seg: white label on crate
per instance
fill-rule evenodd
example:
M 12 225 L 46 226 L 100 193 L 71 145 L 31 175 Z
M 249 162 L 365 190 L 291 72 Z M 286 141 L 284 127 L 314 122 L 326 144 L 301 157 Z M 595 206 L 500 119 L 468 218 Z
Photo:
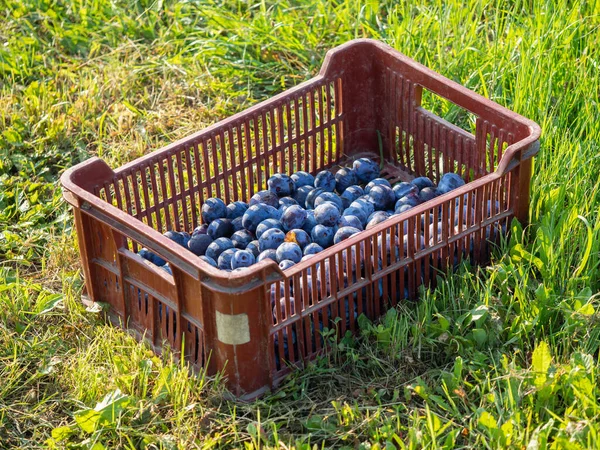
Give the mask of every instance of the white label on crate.
M 247 314 L 229 315 L 216 311 L 217 339 L 223 343 L 231 345 L 240 345 L 250 342 L 249 322 Z

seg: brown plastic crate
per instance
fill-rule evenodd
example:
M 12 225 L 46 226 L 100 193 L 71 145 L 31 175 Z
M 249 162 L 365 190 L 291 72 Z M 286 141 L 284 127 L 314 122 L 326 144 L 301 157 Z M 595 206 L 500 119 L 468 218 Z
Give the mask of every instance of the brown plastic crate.
M 190 136 L 114 170 L 96 157 L 67 170 L 61 178 L 65 198 L 73 207 L 87 292 L 92 301 L 109 303 L 112 322 L 134 329 L 158 350 L 165 340 L 197 368 L 206 367 L 210 375 L 223 370 L 234 395 L 250 399 L 276 386 L 289 371 L 317 355 L 324 345 L 320 329 L 335 328 L 339 336 L 357 329 L 357 317 L 362 313 L 373 319 L 406 298 L 415 299 L 419 285 L 435 282 L 435 276 L 465 257 L 480 264 L 488 260 L 490 241 L 495 241 L 513 217 L 527 221 L 532 157 L 539 149 L 540 126 L 430 70 L 378 41 L 359 39 L 329 50 L 319 75 L 298 86 Z M 274 261 L 263 261 L 242 272 L 227 273 L 216 269 L 160 234 L 168 229 L 192 231 L 200 222 L 200 208 L 205 198 L 216 196 L 226 201 L 247 200 L 257 191 L 266 188 L 266 181 L 274 172 L 292 173 L 297 170 L 316 171 L 343 165 L 365 154 L 379 161 L 378 132 L 382 138 L 385 176 L 394 181 L 426 175 L 436 182 L 444 172 L 460 173 L 468 185 L 413 208 L 282 272 Z M 423 90 L 429 90 L 476 115 L 475 136 L 420 107 Z M 173 276 L 136 255 L 142 245 L 169 261 Z M 312 273 L 321 281 L 307 282 Z

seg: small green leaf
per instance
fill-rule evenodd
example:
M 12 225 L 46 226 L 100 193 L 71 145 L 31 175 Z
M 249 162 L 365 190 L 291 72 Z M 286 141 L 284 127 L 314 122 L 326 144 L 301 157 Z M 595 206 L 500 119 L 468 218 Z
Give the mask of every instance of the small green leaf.
M 551 355 L 548 346 L 546 342 L 542 341 L 538 345 L 534 350 L 532 356 L 532 370 L 536 373 L 535 384 L 537 387 L 541 387 L 545 383 L 547 376 L 547 372 L 550 366 L 551 362 Z
M 99 421 L 101 416 L 99 412 L 92 409 L 87 409 L 82 411 L 76 412 L 74 416 L 75 420 L 78 425 L 84 432 L 88 433 L 92 433 L 94 432 Z
M 53 429 L 51 433 L 52 438 L 57 441 L 59 442 L 64 440 L 74 433 L 75 430 L 70 426 L 61 426 L 63 427 L 58 427 Z
M 482 411 L 484 412 L 480 415 L 478 422 L 480 426 L 481 425 L 491 430 L 496 429 L 497 429 L 497 424 L 496 420 L 493 415 L 486 411 Z
M 475 328 L 473 331 L 473 337 L 477 344 L 481 346 L 482 345 L 487 341 L 487 332 L 483 329 L 479 328 Z

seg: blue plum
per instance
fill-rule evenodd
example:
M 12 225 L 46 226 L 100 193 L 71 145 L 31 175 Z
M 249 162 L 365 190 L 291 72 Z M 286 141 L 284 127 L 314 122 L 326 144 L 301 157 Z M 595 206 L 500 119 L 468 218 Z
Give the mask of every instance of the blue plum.
M 268 179 L 267 184 L 270 191 L 275 193 L 279 197 L 284 197 L 292 195 L 295 189 L 295 184 L 291 177 L 285 174 L 277 173 Z
M 459 175 L 452 173 L 445 173 L 442 177 L 438 185 L 437 190 L 438 195 L 442 195 L 447 193 L 464 185 L 465 183 L 463 179 Z
M 209 226 L 208 231 L 208 235 L 214 239 L 222 237 L 230 237 L 234 232 L 233 228 L 232 221 L 228 219 L 214 219 Z
M 303 171 L 299 171 L 291 175 L 291 178 L 295 184 L 296 189 L 297 189 L 303 186 L 314 186 L 314 182 L 315 180 L 314 176 L 307 172 Z
M 200 258 L 205 262 L 214 267 L 217 268 L 217 262 L 212 258 L 205 255 L 200 256 Z
M 270 249 L 276 249 L 284 242 L 285 238 L 285 233 L 281 230 L 273 228 L 264 232 L 259 239 L 259 247 L 261 252 Z
M 231 240 L 235 248 L 242 249 L 246 249 L 249 243 L 254 240 L 253 234 L 246 230 L 241 230 L 236 232 L 231 236 Z
M 330 202 L 325 202 L 315 208 L 315 218 L 318 224 L 325 225 L 323 226 L 331 227 L 335 226 L 341 215 L 337 205 Z
M 353 162 L 353 168 L 360 183 L 368 183 L 374 179 L 378 178 L 380 174 L 380 168 L 378 164 L 374 161 L 368 158 L 359 158 Z
M 342 217 L 356 217 L 360 221 L 362 228 L 366 225 L 369 214 L 363 208 L 359 206 L 351 206 L 344 211 Z
M 171 240 L 179 245 L 183 246 L 184 244 L 184 236 L 178 232 L 176 231 L 168 230 L 170 231 L 166 231 L 163 235 L 164 236 Z
M 314 210 L 307 210 L 307 217 L 305 222 L 302 228 L 305 231 L 310 234 L 312 230 L 317 224 L 314 214 Z
M 314 203 L 317 197 L 324 192 L 326 192 L 324 189 L 320 188 L 316 188 L 309 192 L 306 198 L 305 204 L 305 208 L 308 209 L 314 209 Z
M 281 218 L 284 230 L 288 231 L 292 229 L 302 228 L 307 218 L 307 213 L 305 209 L 298 205 L 292 205 L 286 209 Z
M 256 229 L 255 236 L 259 240 L 263 233 L 269 229 L 277 228 L 283 231 L 284 229 L 283 225 L 281 221 L 276 219 L 271 218 L 265 220 L 260 223 Z
M 296 263 L 300 262 L 303 255 L 300 247 L 298 244 L 291 242 L 285 242 L 278 246 L 276 251 L 277 261 L 281 263 L 281 261 L 286 260 L 290 260 Z
M 435 187 L 434 183 L 427 177 L 418 177 L 414 179 L 410 182 L 420 190 L 424 189 L 425 188 L 431 188 Z
M 324 192 L 315 198 L 314 205 L 315 209 L 320 205 L 326 202 L 330 202 L 335 204 L 339 208 L 340 214 L 343 212 L 344 208 L 342 200 L 338 195 L 332 192 Z
M 233 248 L 226 250 L 222 252 L 217 261 L 217 267 L 222 270 L 231 269 L 231 262 L 235 254 L 241 250 Z
M 311 243 L 311 239 L 308 233 L 301 229 L 292 229 L 286 233 L 285 242 L 292 242 L 298 244 L 303 251 L 305 247 Z
M 234 234 L 235 232 L 240 231 L 244 229 L 243 224 L 243 215 L 242 217 L 238 217 L 232 220 L 231 222 L 233 229 Z
M 340 196 L 344 208 L 347 208 L 351 203 L 359 198 L 365 194 L 363 188 L 357 185 L 353 185 L 346 188 L 344 192 Z
M 275 208 L 271 206 L 262 204 L 255 204 L 257 205 L 250 206 L 246 212 L 243 217 L 242 223 L 244 228 L 251 232 L 255 232 L 259 224 L 263 221 L 270 218 L 279 219 L 280 215 L 279 211 Z
M 208 232 L 208 226 L 210 226 L 206 223 L 203 223 L 195 228 L 192 233 L 192 237 L 199 234 L 207 234 Z
M 250 207 L 259 204 L 263 204 L 271 206 L 275 208 L 279 208 L 279 197 L 273 192 L 269 190 L 262 190 L 253 195 L 250 200 L 249 205 Z
M 408 204 L 402 204 L 395 210 L 395 214 L 400 214 L 413 208 L 412 207 L 412 206 Z
M 227 238 L 222 237 L 217 239 L 210 244 L 208 246 L 206 250 L 205 255 L 211 258 L 216 261 L 222 253 L 226 250 L 235 248 L 231 240 Z
M 365 194 L 369 194 L 370 191 L 373 187 L 378 186 L 386 186 L 390 188 L 391 188 L 391 185 L 388 180 L 387 180 L 383 178 L 378 178 L 371 180 L 366 186 L 364 190 Z
M 343 193 L 349 186 L 356 185 L 358 181 L 356 174 L 354 170 L 349 168 L 340 168 L 336 173 L 334 177 L 336 183 L 335 188 L 338 193 Z
M 203 222 L 209 224 L 214 220 L 220 218 L 225 218 L 227 215 L 227 208 L 225 204 L 221 199 L 217 198 L 208 198 L 202 206 L 201 213 Z
M 298 203 L 294 198 L 290 197 L 281 197 L 279 201 L 279 210 L 283 213 L 287 207 L 294 205 L 298 205 Z
M 258 256 L 260 252 L 260 248 L 259 241 L 257 240 L 253 240 L 247 245 L 245 249 L 251 252 L 252 252 L 255 257 L 259 257 Z
M 311 235 L 312 241 L 317 244 L 324 248 L 330 247 L 333 243 L 333 240 L 335 232 L 334 228 L 332 227 L 325 226 L 321 224 L 317 224 L 313 229 Z
M 308 244 L 304 249 L 304 253 L 303 251 L 304 256 L 317 254 L 323 251 L 323 247 L 318 244 L 314 243 L 310 243 L 312 244 Z
M 188 249 L 194 253 L 195 255 L 200 256 L 205 254 L 208 247 L 213 241 L 213 240 L 209 235 L 205 234 L 200 234 L 192 236 L 188 244 Z
M 279 263 L 279 266 L 281 270 L 285 270 L 295 265 L 296 264 L 294 261 L 290 260 L 284 260 Z
M 398 200 L 403 197 L 412 193 L 417 194 L 419 190 L 417 187 L 410 183 L 404 182 L 396 184 L 393 188 L 394 193 L 397 201 Z
M 270 259 L 276 262 L 277 262 L 277 258 L 276 251 L 275 249 L 267 249 L 269 250 L 262 251 L 257 258 L 256 262 L 260 262 L 266 259 Z
M 334 243 L 336 244 L 360 232 L 361 230 L 357 228 L 349 226 L 345 226 L 338 229 L 334 236 Z
M 364 195 L 366 196 L 361 197 L 350 204 L 350 207 L 357 207 L 363 210 L 366 214 L 368 216 L 374 212 L 375 208 L 368 195 Z
M 246 250 L 238 250 L 233 256 L 231 260 L 231 268 L 234 269 L 249 267 L 255 263 L 255 258 L 254 254 L 250 251 Z
M 418 194 L 410 194 L 406 196 L 401 198 L 396 202 L 395 207 L 395 211 L 397 211 L 400 207 L 404 205 L 408 205 L 412 207 L 416 206 L 420 204 L 420 200 Z
M 369 220 L 365 228 L 367 230 L 372 228 L 378 224 L 388 219 L 389 218 L 389 214 L 387 212 L 383 211 L 376 211 L 369 219 Z
M 172 269 L 168 263 L 164 264 L 166 265 L 161 266 L 161 270 L 162 269 L 166 272 L 171 275 L 173 275 Z
M 227 205 L 227 218 L 231 220 L 236 219 L 234 218 L 242 217 L 248 208 L 248 204 L 244 202 L 240 201 L 236 201 Z
M 379 185 L 371 188 L 369 192 L 369 199 L 371 203 L 373 203 L 375 209 L 380 211 L 388 209 L 388 207 L 393 206 L 395 199 L 395 195 L 393 191 L 390 187 L 383 185 Z
M 338 228 L 345 227 L 353 227 L 358 229 L 361 230 L 364 228 L 361 221 L 358 217 L 350 215 L 341 216 L 337 223 Z
M 426 188 L 421 189 L 418 194 L 420 202 L 424 203 L 425 202 L 434 199 L 437 195 L 436 191 L 434 188 L 428 187 L 424 187 Z
M 296 200 L 299 205 L 306 208 L 306 202 L 307 198 L 311 191 L 315 190 L 314 186 L 305 185 L 300 187 L 294 192 L 293 198 Z
M 326 170 L 322 170 L 324 171 L 319 172 L 315 178 L 314 184 L 315 188 L 320 188 L 325 191 L 332 192 L 334 191 L 336 185 L 336 181 L 334 175 L 330 172 Z

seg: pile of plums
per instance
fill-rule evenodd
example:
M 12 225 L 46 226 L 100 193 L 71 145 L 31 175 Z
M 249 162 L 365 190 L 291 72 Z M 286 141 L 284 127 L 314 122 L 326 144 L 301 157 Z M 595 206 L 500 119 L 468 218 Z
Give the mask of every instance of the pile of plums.
M 212 266 L 227 271 L 239 271 L 268 258 L 274 260 L 284 270 L 358 233 L 422 203 L 464 185 L 463 179 L 454 173 L 444 174 L 437 186 L 427 177 L 416 178 L 410 182 L 402 182 L 392 186 L 387 179 L 380 178 L 379 164 L 367 158 L 361 158 L 354 161 L 351 167 L 342 167 L 334 173 L 326 170 L 320 172 L 315 176 L 301 170 L 289 176 L 278 172 L 268 179 L 268 189 L 256 193 L 248 202 L 236 201 L 226 205 L 220 198 L 209 198 L 203 203 L 201 212 L 203 224 L 194 229 L 191 235 L 185 232 L 167 231 L 165 236 L 188 249 Z M 171 273 L 170 267 L 164 259 L 146 249 L 141 249 L 139 255 Z

